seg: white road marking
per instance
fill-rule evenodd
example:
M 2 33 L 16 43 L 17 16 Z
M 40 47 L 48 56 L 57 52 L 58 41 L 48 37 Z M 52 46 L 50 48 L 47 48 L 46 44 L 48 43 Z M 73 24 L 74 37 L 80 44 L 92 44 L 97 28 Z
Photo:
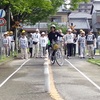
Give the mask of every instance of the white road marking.
M 83 76 L 91 83 L 98 89 L 100 90 L 100 86 L 99 86 L 89 78 L 82 72 L 77 68 L 70 62 L 66 59 L 65 60 L 76 70 Z
M 23 66 L 23 65 L 27 63 L 30 59 L 27 60 L 15 71 L 3 81 L 0 85 L 1 88 L 10 78 L 20 70 Z

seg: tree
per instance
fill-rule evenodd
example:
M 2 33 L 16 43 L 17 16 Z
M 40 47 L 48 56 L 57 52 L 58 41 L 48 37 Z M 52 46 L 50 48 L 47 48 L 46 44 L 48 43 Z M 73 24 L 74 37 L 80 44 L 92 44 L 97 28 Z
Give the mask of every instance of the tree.
M 63 2 L 63 0 L 0 0 L 0 7 L 3 7 L 6 11 L 9 5 L 14 19 L 16 21 L 22 20 L 26 20 L 30 21 L 34 24 L 38 21 L 39 21 L 46 18 L 50 15 L 54 13 L 54 11 L 55 13 L 57 9 Z
M 70 4 L 71 6 L 71 8 L 69 9 L 73 10 L 77 9 L 79 4 L 81 3 L 79 2 L 86 2 L 84 3 L 91 1 L 89 0 L 70 0 L 69 6 Z M 67 1 L 69 0 L 64 0 Z
M 14 22 L 19 21 L 27 21 L 32 23 L 35 24 L 35 23 L 44 19 L 47 19 L 48 17 L 48 16 L 52 15 L 57 12 L 58 7 L 62 5 L 62 3 L 63 5 L 65 0 L 0 0 L 0 8 L 2 8 L 6 10 L 7 10 L 9 6 L 10 8 L 10 9 L 12 16 L 11 15 L 12 21 L 13 23 L 10 24 L 16 23 Z M 71 0 L 71 9 L 76 9 L 79 3 L 80 2 L 84 1 L 85 2 L 89 1 L 87 0 Z

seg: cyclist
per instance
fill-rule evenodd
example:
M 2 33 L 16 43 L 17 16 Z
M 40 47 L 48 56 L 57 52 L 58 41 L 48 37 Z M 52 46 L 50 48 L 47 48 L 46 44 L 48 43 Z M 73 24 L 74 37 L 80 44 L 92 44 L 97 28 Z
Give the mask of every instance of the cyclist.
M 56 31 L 56 26 L 55 25 L 51 25 L 50 29 L 50 33 L 48 34 L 48 38 L 50 42 L 50 44 L 48 50 L 51 46 L 52 48 L 53 42 L 57 43 L 58 39 L 58 37 L 63 37 L 61 34 Z M 52 61 L 55 54 L 56 50 L 53 50 L 52 57 L 51 59 Z

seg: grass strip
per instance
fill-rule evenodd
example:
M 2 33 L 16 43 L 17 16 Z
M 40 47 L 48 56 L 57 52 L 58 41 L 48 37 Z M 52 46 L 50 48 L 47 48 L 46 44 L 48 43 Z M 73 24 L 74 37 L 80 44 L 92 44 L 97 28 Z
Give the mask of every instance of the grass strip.
M 88 59 L 88 63 L 89 62 L 93 64 L 99 65 L 100 67 L 100 59 Z

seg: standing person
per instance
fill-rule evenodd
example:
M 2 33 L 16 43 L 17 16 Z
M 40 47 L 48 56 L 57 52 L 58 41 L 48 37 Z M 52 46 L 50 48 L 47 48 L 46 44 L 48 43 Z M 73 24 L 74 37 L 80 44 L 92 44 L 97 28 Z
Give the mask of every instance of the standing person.
M 99 36 L 97 37 L 97 41 L 99 53 L 100 56 L 100 33 Z
M 40 48 L 41 52 L 41 58 L 44 57 L 45 57 L 46 49 L 46 48 L 48 41 L 46 35 L 45 37 L 45 32 L 43 32 L 41 33 L 40 42 L 40 46 L 41 50 Z
M 72 56 L 73 52 L 73 46 L 74 40 L 73 42 L 74 38 L 74 34 L 73 34 L 71 29 L 68 29 L 67 33 L 64 38 L 65 42 L 67 45 L 67 58 L 70 58 Z
M 80 58 L 85 58 L 85 54 L 86 46 L 86 38 L 85 33 L 86 32 L 82 31 L 82 35 L 80 36 L 78 41 L 80 48 Z
M 77 31 L 74 29 L 73 31 L 74 37 L 73 50 L 73 56 L 76 56 L 76 50 L 77 38 Z
M 80 29 L 80 33 L 78 35 L 78 41 L 81 36 L 83 31 L 84 30 Z M 78 44 L 78 54 L 80 58 L 80 44 Z
M 58 36 L 58 41 L 60 44 L 62 48 L 63 38 L 63 37 Z M 61 29 L 59 29 L 58 32 L 63 36 L 65 35 L 63 34 Z
M 21 33 L 21 36 L 19 40 L 19 46 L 21 49 L 21 53 L 22 57 L 21 55 L 22 59 L 26 58 L 24 59 L 28 59 L 28 50 L 27 52 L 28 46 L 28 39 L 26 37 L 26 33 Z
M 9 56 L 12 51 L 12 53 L 13 57 L 14 55 L 15 45 L 13 33 L 12 31 L 8 31 L 8 35 L 9 43 Z
M 65 40 L 66 40 L 65 37 L 67 33 L 66 31 L 66 34 L 62 37 L 64 37 L 64 54 L 66 57 L 67 53 L 67 44 Z
M 5 31 L 4 36 L 2 42 L 3 43 L 4 55 L 8 57 L 9 55 L 9 44 L 8 33 L 6 32 Z
M 39 55 L 39 48 L 40 50 L 39 45 L 40 34 L 39 29 L 36 29 L 36 32 L 32 34 L 33 41 L 33 45 L 32 56 L 33 58 L 33 56 L 37 58 Z
M 94 46 L 95 40 L 95 36 L 90 30 L 86 36 L 86 43 L 88 51 L 88 54 L 89 58 L 95 59 L 94 58 Z
M 97 42 L 97 40 L 95 36 L 94 43 L 94 56 L 96 54 Z
M 63 51 L 64 47 L 64 41 L 63 37 L 59 37 L 58 35 L 58 42 L 60 46 L 62 51 Z M 63 36 L 65 35 L 63 34 L 61 29 L 59 29 L 58 32 Z
M 33 45 L 33 41 L 32 34 L 30 34 L 28 44 L 29 48 L 30 58 L 32 58 L 32 51 L 33 47 L 32 49 Z

